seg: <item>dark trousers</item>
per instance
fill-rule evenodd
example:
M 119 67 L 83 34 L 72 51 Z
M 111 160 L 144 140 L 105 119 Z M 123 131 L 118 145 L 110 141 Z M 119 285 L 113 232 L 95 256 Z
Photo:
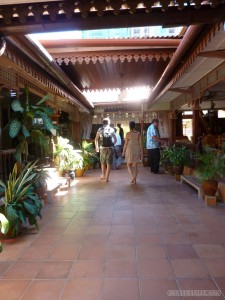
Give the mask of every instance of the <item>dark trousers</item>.
M 159 171 L 160 154 L 160 149 L 158 148 L 154 149 L 149 149 L 150 155 L 150 162 L 151 172 L 155 173 Z

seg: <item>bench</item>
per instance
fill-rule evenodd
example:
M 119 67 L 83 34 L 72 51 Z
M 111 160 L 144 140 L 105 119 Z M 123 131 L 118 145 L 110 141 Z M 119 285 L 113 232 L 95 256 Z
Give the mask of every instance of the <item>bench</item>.
M 47 199 L 48 203 L 52 203 L 56 192 L 57 192 L 61 189 L 60 188 L 68 187 L 69 189 L 71 181 L 69 176 L 65 177 L 60 177 L 58 176 L 58 172 L 56 168 L 51 168 L 51 167 L 49 168 L 44 168 L 48 175 L 48 179 L 46 179 L 47 187 L 46 193 L 47 195 Z
M 53 197 L 54 199 L 55 194 L 59 189 L 61 185 L 60 183 L 56 182 L 47 182 L 47 191 L 46 189 L 47 199 L 48 203 L 52 203 L 53 201 Z
M 181 175 L 180 180 L 181 183 L 185 182 L 197 190 L 198 194 L 198 197 L 202 199 L 203 199 L 204 195 L 203 190 L 202 190 L 200 181 L 194 176 L 192 175 Z

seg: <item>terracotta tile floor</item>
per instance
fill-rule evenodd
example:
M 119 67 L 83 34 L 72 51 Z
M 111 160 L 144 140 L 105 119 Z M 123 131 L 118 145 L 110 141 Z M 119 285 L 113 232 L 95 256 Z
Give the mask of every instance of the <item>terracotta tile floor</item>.
M 126 169 L 124 165 L 120 170 L 112 171 L 109 183 L 105 183 L 100 180 L 100 170 L 88 171 L 83 178 L 75 180 L 72 187 L 57 194 L 53 203 L 43 207 L 43 219 L 39 222 L 40 228 L 38 233 L 32 228 L 25 229 L 22 235 L 14 240 L 4 242 L 4 249 L 0 256 L 0 299 L 41 300 L 71 300 L 137 300 L 190 299 L 223 299 L 225 292 L 225 204 L 220 203 L 215 207 L 207 207 L 202 200 L 198 199 L 196 191 L 186 185 L 182 185 L 170 175 L 166 174 L 159 175 L 151 174 L 149 168 L 140 167 L 138 184 L 132 186 Z M 171 291 L 192 290 L 196 291 L 203 290 L 221 292 L 221 296 L 176 296 L 167 294 Z

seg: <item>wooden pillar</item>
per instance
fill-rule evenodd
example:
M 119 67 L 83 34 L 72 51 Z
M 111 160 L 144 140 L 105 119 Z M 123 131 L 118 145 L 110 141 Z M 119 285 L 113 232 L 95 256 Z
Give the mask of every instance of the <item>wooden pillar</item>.
M 80 122 L 77 122 L 73 121 L 72 124 L 72 140 L 78 143 L 80 143 L 81 139 L 81 133 Z
M 141 104 L 141 116 L 140 120 L 141 130 L 141 138 L 143 136 L 144 124 L 144 106 L 145 105 Z
M 193 143 L 197 144 L 198 138 L 200 135 L 200 128 L 199 124 L 200 120 L 200 109 L 201 109 L 199 105 L 199 101 L 197 101 L 193 104 L 192 108 L 193 112 L 193 117 L 192 130 L 192 134 L 193 138 L 192 139 Z
M 176 119 L 177 117 L 175 124 L 176 122 L 176 136 L 183 136 L 183 129 L 182 116 L 182 112 L 180 112 L 176 115 Z
M 176 138 L 176 112 L 174 111 L 169 113 L 169 141 L 170 145 L 174 143 Z

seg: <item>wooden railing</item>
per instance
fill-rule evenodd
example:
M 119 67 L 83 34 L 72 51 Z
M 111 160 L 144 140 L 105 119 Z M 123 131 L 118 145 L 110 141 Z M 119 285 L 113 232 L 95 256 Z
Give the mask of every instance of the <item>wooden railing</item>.
M 4 181 L 4 182 L 8 179 L 9 175 L 9 174 L 12 170 L 15 162 L 14 158 L 14 154 L 16 151 L 16 149 L 9 149 L 5 150 L 0 150 L 0 179 Z

